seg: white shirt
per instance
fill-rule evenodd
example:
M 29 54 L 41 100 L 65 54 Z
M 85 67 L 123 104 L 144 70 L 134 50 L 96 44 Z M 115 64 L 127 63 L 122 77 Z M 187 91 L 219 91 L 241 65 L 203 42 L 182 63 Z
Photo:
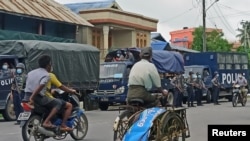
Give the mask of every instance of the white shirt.
M 152 89 L 153 86 L 157 87 L 161 87 L 161 82 L 159 74 L 154 64 L 151 63 L 144 59 L 142 59 L 142 60 L 136 63 L 132 68 L 130 72 L 128 84 L 131 85 L 139 85 L 143 86 L 148 90 Z

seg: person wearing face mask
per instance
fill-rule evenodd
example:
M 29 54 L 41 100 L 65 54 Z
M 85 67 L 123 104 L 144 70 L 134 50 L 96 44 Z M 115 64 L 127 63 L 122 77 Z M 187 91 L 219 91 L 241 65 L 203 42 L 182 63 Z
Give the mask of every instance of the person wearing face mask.
M 194 88 L 195 82 L 194 84 L 196 76 L 193 71 L 190 71 L 189 74 L 189 76 L 187 80 L 187 87 L 188 97 L 187 101 L 188 103 L 188 107 L 195 107 L 193 103 L 194 101 Z
M 18 63 L 16 66 L 16 72 L 14 77 L 14 81 L 13 81 L 11 89 L 12 89 L 11 92 L 11 98 L 13 101 L 14 109 L 16 117 L 16 119 L 17 119 L 20 113 L 23 112 L 23 109 L 21 105 L 21 102 L 24 96 L 24 92 L 26 77 L 26 75 L 24 71 L 25 71 L 25 67 L 23 63 Z M 17 121 L 16 125 L 20 124 L 20 121 Z
M 201 77 L 201 74 L 199 72 L 195 73 L 197 74 L 197 78 L 195 82 L 195 93 L 197 100 L 197 106 L 203 106 L 202 101 L 202 90 L 207 88 L 205 86 L 205 85 Z
M 1 71 L 2 75 L 7 76 L 5 75 L 10 75 L 11 74 L 11 70 L 9 68 L 9 64 L 6 62 L 4 62 L 2 66 L 2 67 Z
M 241 72 L 238 76 L 238 78 L 234 84 L 235 86 L 235 84 L 239 84 L 241 87 L 241 92 L 244 97 L 247 97 L 247 94 L 248 90 L 246 88 L 248 84 L 247 80 L 245 78 Z
M 213 99 L 214 105 L 220 105 L 218 101 L 219 98 L 220 86 L 221 85 L 219 79 L 219 73 L 217 71 L 214 73 L 214 77 L 211 81 L 213 86 Z

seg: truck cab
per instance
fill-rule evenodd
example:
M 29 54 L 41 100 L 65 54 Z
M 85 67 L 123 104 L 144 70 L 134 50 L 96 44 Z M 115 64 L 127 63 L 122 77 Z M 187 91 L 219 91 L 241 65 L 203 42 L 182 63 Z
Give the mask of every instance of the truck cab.
M 10 96 L 11 86 L 14 79 L 15 67 L 18 62 L 18 57 L 13 55 L 0 55 L 0 64 L 1 68 L 0 73 L 0 112 L 3 116 L 6 121 L 11 121 L 16 120 L 15 112 L 14 111 L 13 107 L 13 103 L 10 98 Z M 10 70 L 6 73 L 7 72 L 2 71 L 2 66 L 4 63 L 8 63 L 9 67 Z
M 121 61 L 117 62 L 105 62 L 100 65 L 100 72 L 99 85 L 98 89 L 94 91 L 93 96 L 98 100 L 99 104 L 99 108 L 102 110 L 107 110 L 110 105 L 113 105 L 117 103 L 125 104 L 127 91 L 128 91 L 128 78 L 130 70 L 133 65 L 133 63 L 129 61 Z

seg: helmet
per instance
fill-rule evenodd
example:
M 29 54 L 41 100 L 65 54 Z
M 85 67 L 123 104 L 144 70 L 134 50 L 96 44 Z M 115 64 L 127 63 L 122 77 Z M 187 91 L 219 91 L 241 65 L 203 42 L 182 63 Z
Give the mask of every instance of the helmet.
M 194 74 L 194 72 L 192 71 L 190 71 L 189 74 L 190 75 Z
M 25 65 L 22 63 L 18 63 L 16 66 L 16 68 L 21 68 L 25 69 Z

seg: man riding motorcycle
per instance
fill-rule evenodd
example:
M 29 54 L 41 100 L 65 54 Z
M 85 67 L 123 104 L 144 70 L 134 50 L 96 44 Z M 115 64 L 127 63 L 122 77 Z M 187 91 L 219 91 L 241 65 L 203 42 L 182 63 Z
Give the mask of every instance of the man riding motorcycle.
M 51 122 L 52 117 L 60 110 L 63 108 L 66 108 L 65 112 L 64 110 L 63 120 L 64 120 L 61 126 L 61 129 L 63 129 L 67 131 L 71 131 L 72 129 L 66 126 L 65 122 L 66 122 L 64 119 L 68 119 L 69 115 L 68 112 L 70 111 L 71 113 L 72 105 L 71 106 L 65 102 L 59 99 L 57 99 L 52 96 L 48 96 L 50 92 L 50 87 L 48 88 L 49 85 L 53 84 L 53 79 L 51 79 L 51 75 L 49 73 L 52 69 L 51 57 L 47 55 L 44 55 L 39 58 L 38 62 L 39 64 L 39 68 L 32 71 L 28 73 L 26 82 L 25 95 L 24 100 L 28 101 L 29 100 L 31 104 L 35 102 L 37 104 L 45 107 L 51 110 L 49 114 L 44 121 L 42 125 L 43 127 L 48 128 L 55 128 L 55 127 Z M 64 90 L 71 93 L 75 93 L 75 90 L 69 88 Z M 59 88 L 63 86 L 58 84 Z
M 248 89 L 246 89 L 246 87 L 248 84 L 248 83 L 244 76 L 240 73 L 238 76 L 238 78 L 234 84 L 234 85 L 239 84 L 241 88 L 240 91 L 240 92 L 242 95 L 242 96 L 246 98 L 247 96 Z

